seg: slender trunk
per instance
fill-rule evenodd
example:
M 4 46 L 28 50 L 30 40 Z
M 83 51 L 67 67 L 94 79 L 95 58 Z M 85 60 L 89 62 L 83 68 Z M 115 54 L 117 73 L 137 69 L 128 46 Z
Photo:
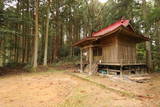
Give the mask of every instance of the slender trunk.
M 38 53 L 38 38 L 39 34 L 38 29 L 39 31 L 38 17 L 39 5 L 38 7 L 39 3 L 39 0 L 35 0 L 35 34 L 34 47 L 34 55 L 33 59 L 34 57 L 33 62 L 33 67 L 36 68 L 37 67 Z
M 52 46 L 53 44 L 52 49 L 52 57 L 51 64 L 54 60 L 55 49 L 55 45 L 56 37 L 53 37 L 52 40 L 53 41 L 55 42 L 52 42 Z
M 49 23 L 49 16 L 50 10 L 49 12 L 50 7 L 49 9 L 50 5 L 50 0 L 48 0 L 47 12 L 46 25 L 46 32 L 45 45 L 44 56 L 44 60 L 43 65 L 46 66 L 47 66 L 47 56 L 48 52 L 47 54 L 48 50 L 48 37 Z
M 148 68 L 150 72 L 153 71 L 153 64 L 152 59 L 151 46 L 151 41 L 147 41 L 146 44 L 146 59 Z M 143 0 L 143 5 L 142 3 L 143 7 L 142 6 L 143 10 L 143 16 L 146 21 L 147 18 L 147 7 L 146 4 L 147 6 L 146 1 L 147 0 Z M 147 22 L 145 22 L 145 27 L 146 31 L 145 29 L 145 33 L 149 38 L 150 36 L 149 35 L 149 31 L 147 29 Z
M 60 29 L 60 44 L 59 48 L 62 48 L 64 43 L 63 42 L 64 38 L 63 37 L 63 24 L 61 24 Z
M 160 56 L 160 20 L 156 21 L 155 22 L 155 31 L 156 29 L 155 37 L 156 41 L 157 39 L 156 46 L 157 44 L 157 48 L 158 52 L 157 50 L 158 54 L 157 52 L 156 56 Z M 154 65 L 154 69 L 155 67 L 160 68 L 160 59 L 159 61 L 157 57 L 156 57 L 154 62 L 157 64 Z M 154 0 L 155 2 L 154 8 L 155 6 L 155 8 L 159 8 L 160 6 L 160 0 Z
M 151 49 L 151 41 L 147 41 L 146 44 L 146 58 L 149 71 L 152 72 L 153 70 L 152 56 Z

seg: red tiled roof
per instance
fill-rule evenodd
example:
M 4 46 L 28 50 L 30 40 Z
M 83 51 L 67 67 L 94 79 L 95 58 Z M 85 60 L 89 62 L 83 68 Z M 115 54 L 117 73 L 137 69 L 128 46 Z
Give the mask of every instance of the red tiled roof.
M 122 26 L 127 27 L 129 24 L 129 20 L 120 20 L 116 22 L 98 31 L 93 33 L 92 36 L 96 37 L 94 36 L 100 36 L 112 31 L 120 26 Z
M 131 34 L 129 35 L 132 36 L 136 37 L 141 38 L 141 39 L 147 41 L 145 40 L 149 40 L 150 39 L 142 35 L 136 33 L 129 22 L 131 21 L 127 20 L 120 20 L 116 22 L 98 31 L 93 33 L 91 36 L 92 37 L 88 37 L 83 39 L 79 41 L 74 44 L 73 45 L 73 46 L 77 46 L 83 43 L 94 41 L 98 40 L 98 39 L 103 37 L 105 35 L 109 35 L 122 29 L 125 31 L 126 31 Z M 128 27 L 132 28 L 131 29 L 131 30 L 127 28 Z

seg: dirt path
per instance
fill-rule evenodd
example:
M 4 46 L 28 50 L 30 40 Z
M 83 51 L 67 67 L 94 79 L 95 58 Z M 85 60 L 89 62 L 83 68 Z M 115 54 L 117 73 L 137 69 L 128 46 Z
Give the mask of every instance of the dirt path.
M 102 89 L 102 88 L 90 83 L 72 76 L 64 72 L 44 72 L 42 73 L 41 73 L 19 74 L 1 77 L 0 78 L 0 107 L 110 107 L 108 106 L 117 107 L 147 107 L 144 101 L 139 99 L 131 98 L 116 93 L 109 90 Z

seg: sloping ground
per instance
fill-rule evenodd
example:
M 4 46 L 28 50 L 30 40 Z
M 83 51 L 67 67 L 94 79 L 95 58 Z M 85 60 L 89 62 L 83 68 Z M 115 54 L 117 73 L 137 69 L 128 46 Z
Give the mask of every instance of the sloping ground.
M 146 91 L 145 92 L 153 97 L 152 98 L 150 101 L 155 104 L 159 106 L 160 107 L 160 73 L 155 73 L 151 75 L 152 79 L 150 83 L 146 85 L 148 86 L 144 87 L 146 88 Z
M 113 78 L 97 76 L 88 76 L 83 74 L 77 73 L 78 74 L 73 74 L 84 79 L 88 79 L 87 80 L 100 85 L 109 89 L 110 90 L 115 91 L 113 92 L 118 92 L 125 95 L 132 97 L 139 100 L 143 102 L 143 106 L 150 107 L 159 107 L 160 105 L 160 73 L 156 73 L 150 74 L 151 80 L 145 83 L 139 83 L 126 80 L 124 80 L 121 78 Z
M 79 78 L 75 77 L 64 72 L 59 72 L 53 71 L 51 70 L 50 72 L 32 73 L 20 73 L 18 74 L 0 77 L 0 107 L 110 107 L 108 106 L 117 107 L 146 107 L 146 102 L 146 101 L 132 97 L 122 95 L 122 94 L 106 89 Z M 159 90 L 156 86 L 157 85 L 152 85 L 152 87 L 156 90 L 154 91 Z M 153 107 L 155 106 L 150 102 L 147 103 L 150 107 L 150 105 Z M 100 81 L 101 80 L 96 77 L 95 78 Z M 153 93 L 158 96 L 158 92 L 157 93 Z M 159 80 L 154 80 L 158 82 Z M 153 91 L 151 90 L 153 89 L 149 90 L 147 91 Z M 114 81 L 110 85 L 113 83 L 114 85 Z M 123 85 L 123 82 L 122 84 L 119 85 Z M 157 100 L 158 102 L 158 97 Z

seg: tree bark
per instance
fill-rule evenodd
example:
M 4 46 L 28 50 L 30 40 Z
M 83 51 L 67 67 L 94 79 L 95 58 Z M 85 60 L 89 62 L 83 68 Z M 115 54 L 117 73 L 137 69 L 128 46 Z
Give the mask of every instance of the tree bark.
M 151 41 L 147 41 L 146 44 L 146 59 L 149 72 L 152 72 L 153 70 L 153 64 L 152 59 L 151 46 Z M 144 3 L 142 3 L 143 7 L 142 6 L 143 9 L 143 14 L 144 20 L 148 19 L 147 18 L 147 7 L 146 0 L 141 1 Z M 147 29 L 147 22 L 145 20 L 145 34 L 149 37 L 151 37 L 148 35 L 150 35 Z
M 49 9 L 50 5 L 50 0 L 48 0 L 47 7 L 47 12 L 46 25 L 46 32 L 45 45 L 44 56 L 44 60 L 43 65 L 46 66 L 47 66 L 47 58 L 48 44 L 48 37 L 49 23 L 49 16 L 50 10 L 49 12 L 50 7 Z
M 38 38 L 39 34 L 39 30 L 38 32 L 39 28 L 38 19 L 39 14 L 38 16 L 39 6 L 39 0 L 35 0 L 35 34 L 34 47 L 34 52 L 33 59 L 34 57 L 33 62 L 33 67 L 36 68 L 37 67 L 38 53 L 38 40 L 39 36 Z

